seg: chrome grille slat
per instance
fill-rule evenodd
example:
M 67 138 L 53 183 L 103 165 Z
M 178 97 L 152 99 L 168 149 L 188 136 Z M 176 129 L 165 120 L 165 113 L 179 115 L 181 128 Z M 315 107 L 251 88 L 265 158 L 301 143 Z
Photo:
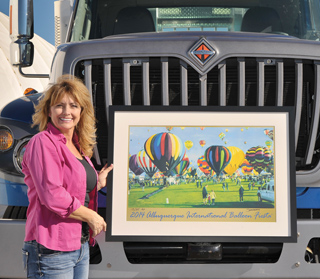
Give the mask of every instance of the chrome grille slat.
M 123 65 L 123 87 L 124 101 L 124 105 L 131 105 L 131 99 L 130 82 L 130 62 L 126 60 L 124 60 Z
M 257 105 L 260 106 L 264 106 L 264 95 L 265 77 L 264 64 L 264 60 L 258 59 L 257 62 L 257 75 L 258 73 L 257 88 L 258 98 Z
M 297 60 L 295 61 L 296 65 L 296 73 L 295 71 L 296 77 L 296 100 L 295 104 L 296 108 L 295 125 L 295 148 L 297 148 L 299 134 L 301 117 L 302 105 L 302 99 L 303 79 L 303 65 L 301 60 Z
M 186 63 L 181 60 L 180 61 L 180 71 L 181 89 L 181 105 L 183 106 L 187 106 L 188 104 L 188 78 L 187 63 Z
M 111 80 L 111 59 L 105 59 L 103 60 L 104 68 L 104 88 L 105 100 L 106 112 L 106 116 L 107 124 L 109 124 L 109 106 L 113 105 L 112 104 L 112 99 Z
M 150 104 L 150 94 L 149 85 L 150 87 L 149 78 L 149 62 L 146 62 L 146 61 L 142 63 L 143 75 L 143 102 L 145 106 L 149 106 Z
M 207 106 L 207 75 L 199 75 L 200 89 L 200 105 L 203 106 Z
M 320 114 L 320 62 L 315 62 L 315 86 L 314 99 L 314 103 L 311 124 L 311 131 L 309 139 L 308 148 L 306 154 L 305 163 L 307 164 L 311 164 L 316 141 L 319 122 Z
M 238 105 L 241 106 L 245 106 L 245 59 L 243 58 L 238 58 Z
M 169 105 L 169 67 L 168 58 L 166 57 L 162 58 L 161 59 L 161 66 L 162 72 L 161 70 L 162 77 L 161 81 L 162 93 L 162 105 L 167 106 Z
M 219 98 L 219 102 L 220 106 L 226 106 L 226 69 L 226 62 L 224 61 L 220 63 L 219 63 L 218 67 L 219 73 L 219 92 L 220 90 Z
M 91 101 L 95 106 L 95 103 L 93 99 L 92 84 L 92 61 L 90 60 L 86 61 L 85 61 L 84 65 L 85 69 L 85 84 L 89 91 L 91 97 Z M 95 158 L 98 165 L 101 165 L 101 162 L 97 146 L 97 144 L 96 144 L 93 149 L 93 157 Z
M 276 105 L 279 106 L 283 106 L 283 99 L 284 81 L 284 67 L 283 62 L 282 60 L 278 60 L 276 63 L 277 77 L 276 83 L 277 85 L 277 89 L 276 87 L 277 92 L 276 97 L 277 97 L 276 101 Z

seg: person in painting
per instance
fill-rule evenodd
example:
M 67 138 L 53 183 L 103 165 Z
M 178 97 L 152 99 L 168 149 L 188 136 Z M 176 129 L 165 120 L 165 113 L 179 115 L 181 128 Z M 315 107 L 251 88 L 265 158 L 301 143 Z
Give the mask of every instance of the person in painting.
M 113 169 L 113 165 L 105 165 L 98 174 L 89 158 L 93 155 L 93 148 L 96 143 L 96 133 L 94 111 L 89 93 L 82 81 L 72 76 L 61 76 L 56 83 L 49 87 L 36 107 L 33 117 L 33 126 L 38 126 L 40 132 L 33 137 L 28 144 L 23 158 L 22 169 L 25 176 L 24 180 L 28 188 L 29 207 L 28 207 L 23 250 L 23 258 L 28 278 L 68 278 L 84 279 L 88 278 L 89 270 L 89 244 L 94 245 L 94 237 L 106 229 L 106 222 L 97 212 L 97 191 L 106 186 L 108 173 Z
M 211 204 L 211 205 L 215 205 L 216 194 L 215 193 L 213 189 L 212 190 L 209 195 L 210 196 Z
M 240 184 L 239 193 L 240 202 L 243 202 L 244 190 L 243 186 L 241 185 Z
M 207 185 L 206 185 L 202 188 L 202 192 L 203 204 L 206 205 L 207 203 L 208 192 L 207 189 Z

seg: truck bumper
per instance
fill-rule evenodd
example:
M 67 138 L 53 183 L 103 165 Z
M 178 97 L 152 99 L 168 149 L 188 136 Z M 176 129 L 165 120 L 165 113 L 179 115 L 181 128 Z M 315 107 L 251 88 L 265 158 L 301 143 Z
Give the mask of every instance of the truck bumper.
M 298 221 L 298 229 L 299 235 L 297 243 L 285 243 L 279 261 L 271 264 L 221 264 L 217 263 L 207 264 L 133 264 L 129 263 L 125 255 L 122 242 L 105 242 L 105 234 L 100 234 L 97 238 L 102 254 L 102 260 L 100 264 L 90 266 L 90 278 L 108 278 L 113 279 L 142 278 L 146 279 L 155 278 L 182 278 L 187 279 L 202 278 L 206 279 L 213 278 L 224 278 L 228 279 L 239 278 L 319 278 L 320 270 L 320 264 L 310 264 L 306 262 L 304 258 L 307 245 L 311 238 L 320 238 L 320 221 Z M 22 266 L 22 258 L 21 249 L 23 242 L 25 221 L 7 220 L 0 219 L 0 233 L 1 237 L 0 246 L 0 278 L 26 278 Z

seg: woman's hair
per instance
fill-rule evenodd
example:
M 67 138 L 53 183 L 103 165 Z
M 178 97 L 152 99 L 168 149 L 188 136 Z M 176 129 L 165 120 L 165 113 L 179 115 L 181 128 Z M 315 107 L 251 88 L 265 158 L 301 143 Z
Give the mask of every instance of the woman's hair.
M 93 148 L 96 142 L 96 120 L 94 115 L 94 111 L 89 92 L 87 88 L 80 79 L 70 75 L 62 75 L 57 81 L 57 82 L 48 88 L 39 102 L 35 107 L 35 112 L 32 117 L 33 121 L 32 127 L 38 125 L 40 131 L 46 130 L 48 122 L 51 122 L 51 118 L 49 117 L 50 107 L 56 104 L 67 94 L 79 104 L 81 108 L 80 120 L 75 128 L 75 131 L 79 139 L 79 143 L 81 150 L 86 156 L 91 157 L 93 153 Z

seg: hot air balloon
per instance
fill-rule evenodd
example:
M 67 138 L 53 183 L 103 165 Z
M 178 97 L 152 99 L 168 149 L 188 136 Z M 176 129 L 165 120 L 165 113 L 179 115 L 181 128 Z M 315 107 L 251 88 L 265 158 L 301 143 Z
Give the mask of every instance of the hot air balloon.
M 174 128 L 170 126 L 165 128 L 168 129 L 166 130 L 170 131 Z
M 239 148 L 234 146 L 231 146 L 227 148 L 230 150 L 231 154 L 231 159 L 228 165 L 224 168 L 224 173 L 225 171 L 228 175 L 232 175 L 242 164 L 245 159 L 245 155 L 243 151 Z
M 142 150 L 137 153 L 137 162 L 140 168 L 143 169 L 146 174 L 151 178 L 153 177 L 154 173 L 155 173 L 159 170 L 157 168 L 150 159 L 144 150 Z
M 173 134 L 169 133 L 159 133 L 155 134 L 148 138 L 144 145 L 144 149 L 147 154 L 151 160 L 156 166 L 165 176 L 169 176 L 172 169 L 174 169 L 181 161 L 185 154 L 185 147 L 183 143 L 179 137 Z
M 243 164 L 242 162 L 241 167 L 245 166 L 252 167 L 252 166 L 248 161 L 247 159 L 244 159 Z
M 204 174 L 208 176 L 209 175 L 213 175 L 213 172 L 211 168 L 206 161 L 204 157 L 205 156 L 201 156 L 197 161 L 198 167 Z
M 139 166 L 137 162 L 137 155 L 135 154 L 131 156 L 130 155 L 129 162 L 129 167 L 132 172 L 136 175 L 139 175 L 143 173 L 144 172 Z
M 186 140 L 188 141 L 184 141 L 186 142 L 184 143 L 186 148 L 187 148 L 189 151 L 192 146 L 193 146 L 193 142 L 190 140 Z
M 158 171 L 158 173 L 157 171 L 154 175 L 154 178 L 160 178 L 164 176 L 163 173 L 162 173 Z
M 241 169 L 243 174 L 247 174 L 246 175 L 251 173 L 253 169 L 253 167 L 243 166 Z
M 204 140 L 200 140 L 199 143 L 201 146 L 202 148 L 206 143 L 206 141 Z
M 185 155 L 183 159 L 180 162 L 171 172 L 173 175 L 184 175 L 187 171 L 187 169 L 189 165 L 190 164 L 189 159 L 187 155 Z
M 251 147 L 246 153 L 246 158 L 248 161 L 252 166 L 256 172 L 261 173 L 271 161 L 272 156 L 271 151 L 267 148 L 261 146 L 257 146 L 255 147 Z
M 226 147 L 222 146 L 209 146 L 211 147 L 207 148 L 204 154 L 204 157 L 210 167 L 216 172 L 217 176 L 219 176 L 222 171 L 223 171 L 230 161 L 231 159 L 231 154 L 230 150 Z
M 200 127 L 201 130 L 204 130 L 205 127 Z
M 273 139 L 273 135 L 274 137 L 273 130 L 270 130 L 267 135 L 272 141 Z
M 224 139 L 225 135 L 222 131 L 219 135 L 219 137 L 222 141 Z
M 270 130 L 268 129 L 264 129 L 265 136 L 266 134 L 267 136 Z
M 272 145 L 273 143 L 271 140 L 267 140 L 265 143 L 268 149 L 269 147 L 269 150 Z

